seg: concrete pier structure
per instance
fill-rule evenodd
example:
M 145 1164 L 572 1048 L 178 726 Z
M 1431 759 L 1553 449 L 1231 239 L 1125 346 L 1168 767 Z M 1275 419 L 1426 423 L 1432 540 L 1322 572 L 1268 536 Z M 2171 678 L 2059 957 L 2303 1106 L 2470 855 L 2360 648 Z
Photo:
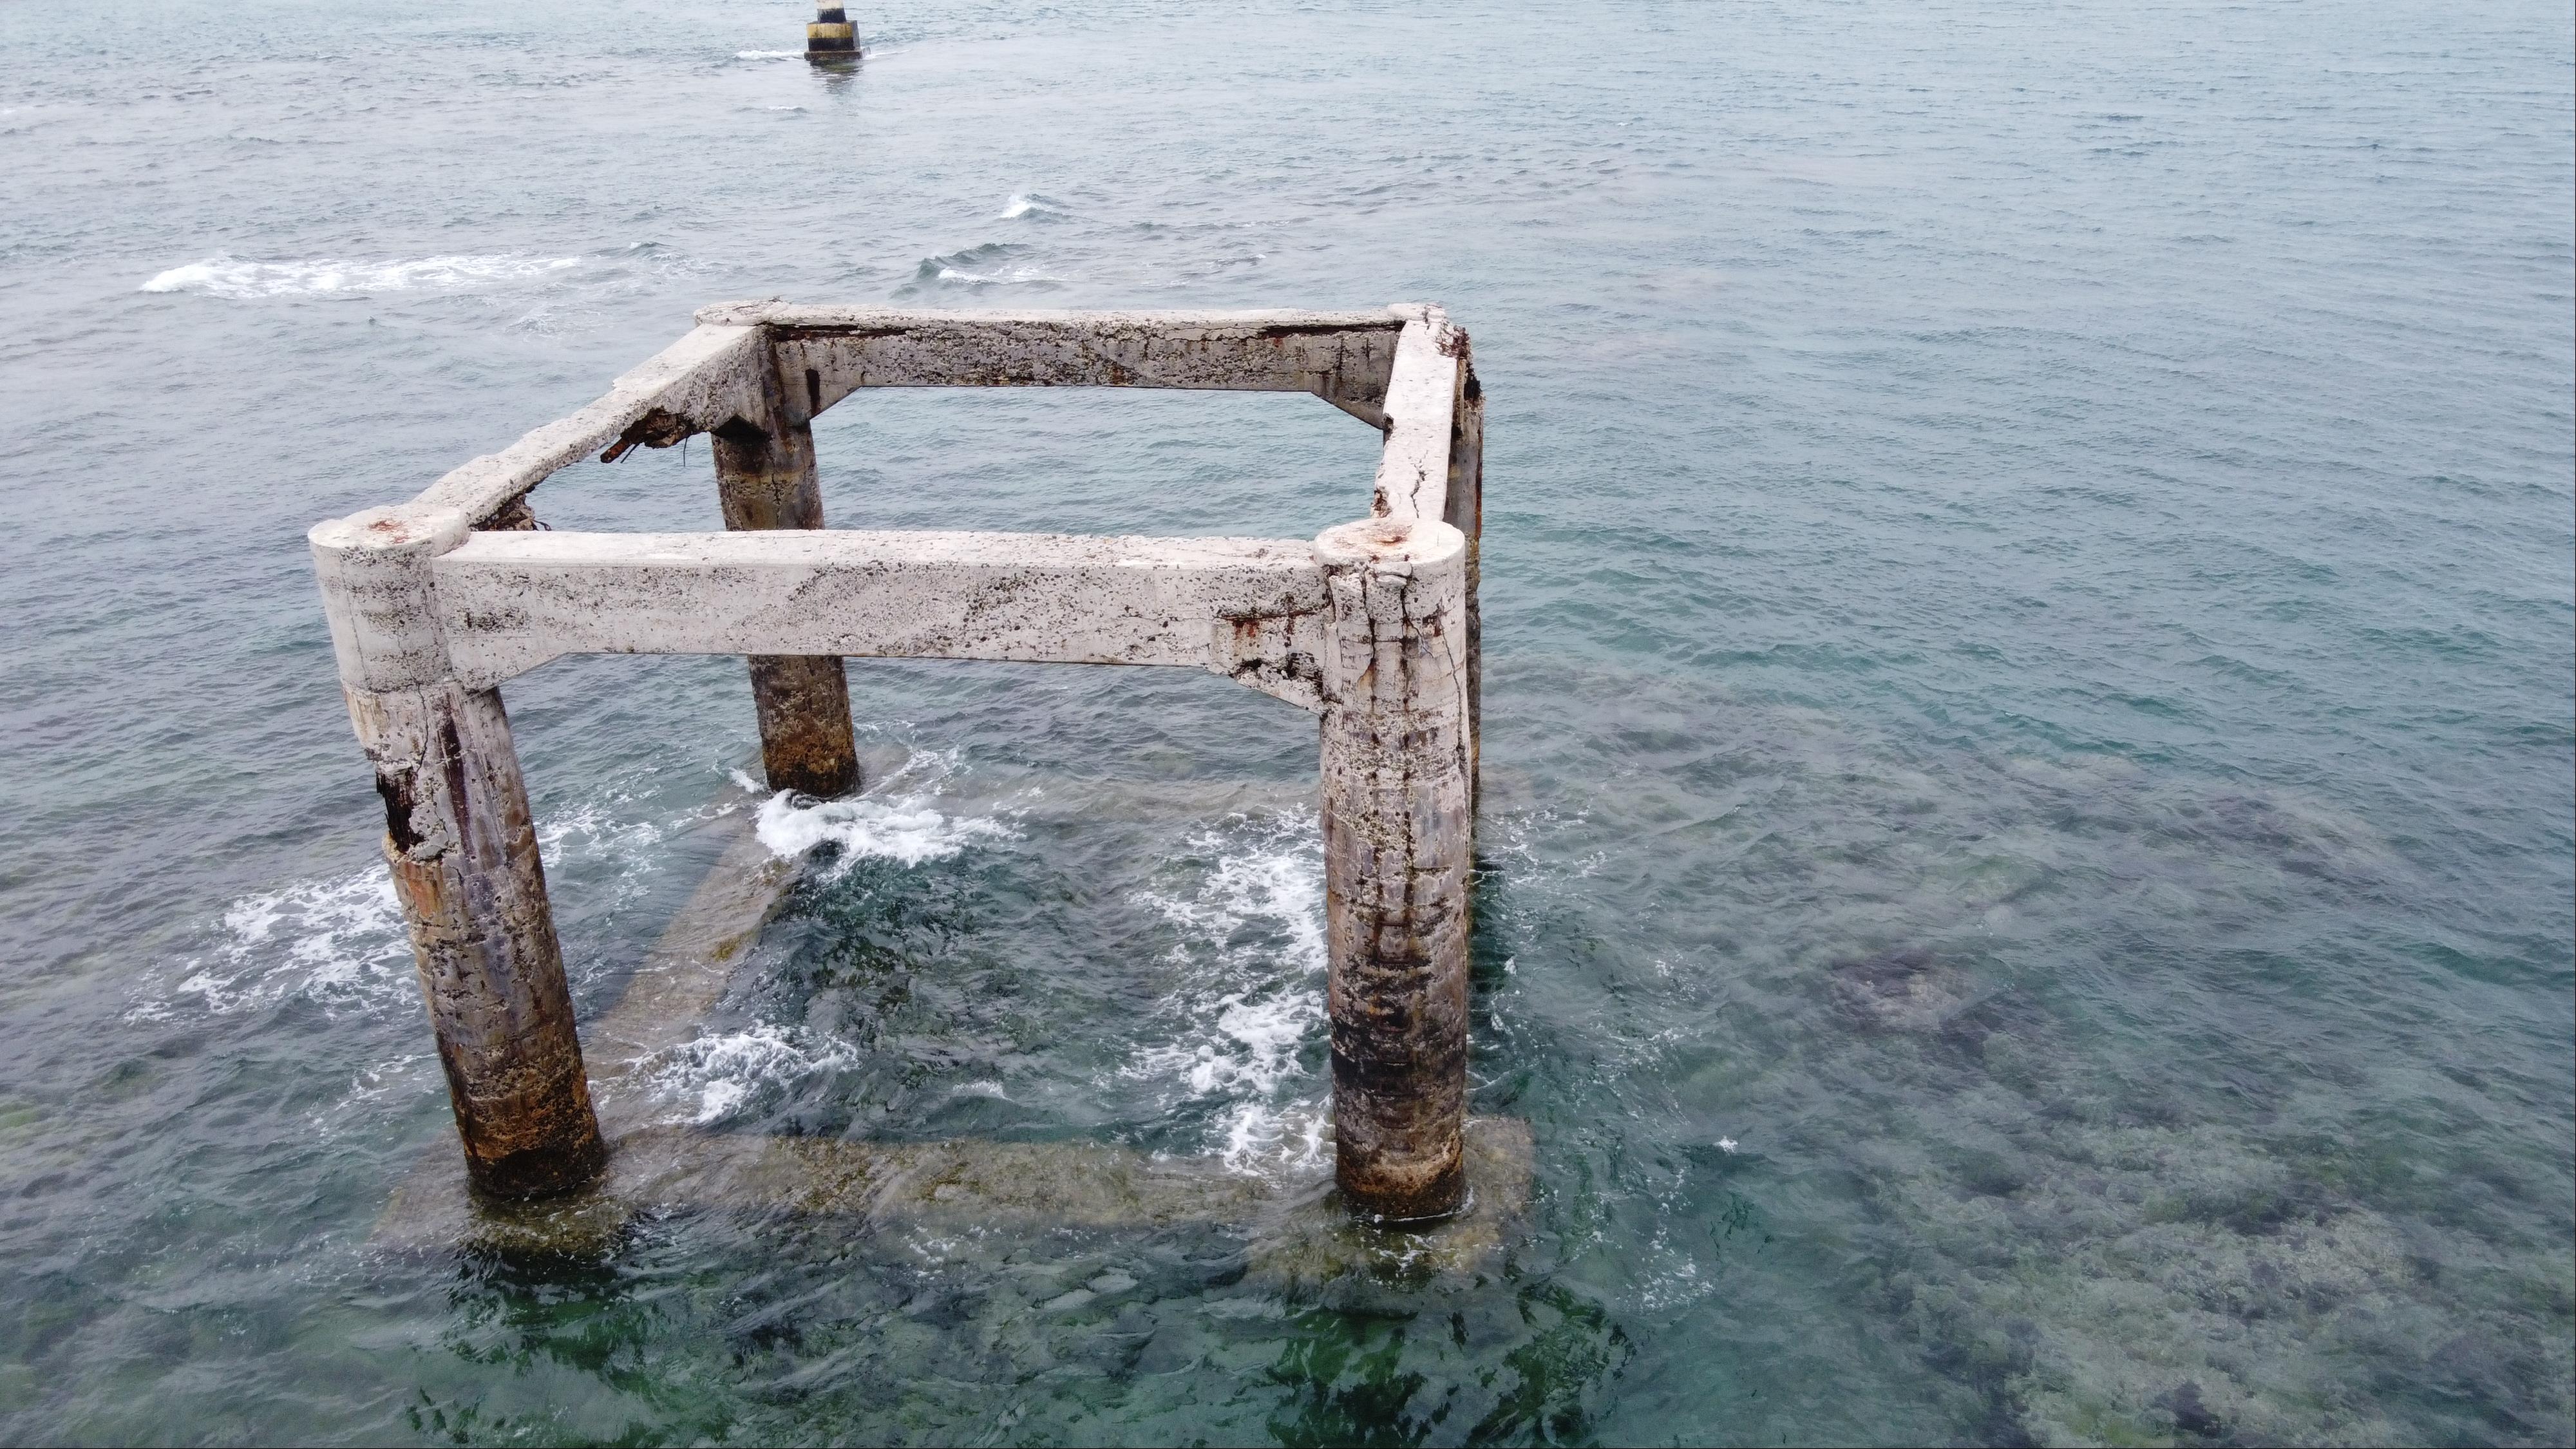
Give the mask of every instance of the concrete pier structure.
M 1337 1180 L 1345 1206 L 1365 1220 L 1418 1222 L 1462 1205 L 1470 871 L 1477 755 L 1482 398 L 1463 333 L 1433 306 L 1367 312 L 938 314 L 756 302 L 704 309 L 695 330 L 584 409 L 454 471 L 408 503 L 317 525 L 310 538 L 352 717 L 387 804 L 388 849 L 475 1187 L 491 1197 L 536 1198 L 594 1183 L 610 1157 L 592 1110 L 519 769 L 498 691 L 508 679 L 567 653 L 709 653 L 747 656 L 770 786 L 829 797 L 859 786 L 842 660 L 855 657 L 955 658 L 1205 668 L 1320 718 Z M 823 409 L 867 387 L 1071 385 L 1309 392 L 1375 427 L 1383 438 L 1368 515 L 1312 540 L 825 530 L 810 422 Z M 539 531 L 528 493 L 577 457 L 672 445 L 701 432 L 712 437 L 725 532 L 625 534 Z

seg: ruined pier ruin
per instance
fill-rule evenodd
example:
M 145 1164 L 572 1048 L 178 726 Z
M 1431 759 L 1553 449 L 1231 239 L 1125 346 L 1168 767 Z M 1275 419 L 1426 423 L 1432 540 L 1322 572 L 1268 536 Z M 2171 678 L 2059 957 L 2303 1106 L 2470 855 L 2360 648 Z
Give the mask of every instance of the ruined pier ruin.
M 582 410 L 458 468 L 410 501 L 318 524 L 309 536 L 349 711 L 385 805 L 385 850 L 411 938 L 472 1187 L 487 1200 L 550 1199 L 595 1188 L 620 1160 L 670 1155 L 667 1134 L 602 1135 L 567 988 L 527 796 L 499 689 L 507 680 L 569 653 L 684 653 L 746 656 L 769 787 L 829 798 L 860 787 L 843 659 L 937 658 L 1204 668 L 1319 717 L 1336 1181 L 1346 1207 L 1366 1221 L 1436 1220 L 1461 1208 L 1473 1162 L 1465 1113 L 1470 860 L 1477 764 L 1481 397 L 1464 334 L 1433 305 L 1338 313 L 906 312 L 770 302 L 709 307 L 691 332 Z M 864 387 L 1093 386 L 1309 392 L 1378 430 L 1383 440 L 1366 514 L 1309 540 L 829 530 L 823 520 L 811 420 Z M 579 458 L 676 444 L 709 435 L 725 532 L 587 533 L 538 529 L 529 493 Z

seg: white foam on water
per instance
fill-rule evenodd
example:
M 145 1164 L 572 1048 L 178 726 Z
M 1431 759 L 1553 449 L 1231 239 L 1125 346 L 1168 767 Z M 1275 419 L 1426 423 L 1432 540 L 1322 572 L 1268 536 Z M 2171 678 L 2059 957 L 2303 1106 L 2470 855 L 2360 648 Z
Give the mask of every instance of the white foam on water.
M 1589 812 L 1580 809 L 1564 814 L 1551 807 L 1497 812 L 1489 826 L 1480 826 L 1479 844 L 1494 856 L 1517 856 L 1520 863 L 1511 868 L 1515 890 L 1561 890 L 1598 872 L 1610 861 L 1606 849 L 1578 857 L 1565 854 L 1562 839 L 1590 826 Z
M 1214 858 L 1206 872 L 1179 893 L 1143 892 L 1135 898 L 1181 930 L 1182 940 L 1168 958 L 1184 972 L 1185 984 L 1159 1004 L 1158 1014 L 1174 1026 L 1165 1043 L 1135 1052 L 1120 1074 L 1165 1085 L 1173 1102 L 1212 1098 L 1224 1104 L 1211 1145 L 1231 1168 L 1248 1173 L 1305 1168 L 1323 1161 L 1323 1117 L 1299 1055 L 1326 1030 L 1323 987 L 1327 959 L 1323 923 L 1323 869 L 1320 830 L 1314 818 L 1284 814 L 1260 819 L 1240 817 L 1189 842 L 1191 853 Z
M 1005 268 L 989 273 L 978 273 L 944 264 L 937 266 L 935 277 L 938 282 L 967 286 L 985 286 L 1060 283 L 1067 279 L 1032 267 L 1018 266 Z
M 298 883 L 241 898 L 223 910 L 213 951 L 183 963 L 184 977 L 163 997 L 138 1004 L 127 1016 L 133 1020 L 165 1019 L 184 1009 L 217 1016 L 272 1005 L 297 995 L 332 1009 L 367 1008 L 402 999 L 414 990 L 411 951 L 391 879 L 384 867 L 376 866 L 344 876 Z
M 582 803 L 549 818 L 537 826 L 536 833 L 542 851 L 549 860 L 592 855 L 615 857 L 627 863 L 631 872 L 650 864 L 650 850 L 669 835 L 677 822 L 619 819 L 600 803 Z
M 862 860 L 889 860 L 908 867 L 954 856 L 971 846 L 1018 838 L 1018 831 L 1007 822 L 989 817 L 953 816 L 935 807 L 941 781 L 955 769 L 955 753 L 918 751 L 896 773 L 862 796 L 821 802 L 789 791 L 776 792 L 761 804 L 754 824 L 759 839 L 778 857 L 799 857 L 827 843 L 838 847 L 838 858 L 823 868 L 821 879 L 836 880 Z M 748 778 L 737 773 L 736 779 L 749 787 Z
M 818 1074 L 850 1067 L 857 1061 L 852 1047 L 798 1028 L 762 1022 L 738 1031 L 700 1036 L 645 1061 L 639 1075 L 649 1093 L 676 1105 L 667 1122 L 709 1126 L 734 1116 L 770 1088 L 791 1087 Z
M 1225 1120 L 1225 1138 L 1216 1155 L 1230 1170 L 1249 1175 L 1276 1176 L 1311 1172 L 1331 1165 L 1324 1134 L 1329 1122 L 1329 1102 L 1320 1096 L 1276 1106 L 1266 1103 L 1247 1103 Z
M 1716 1291 L 1712 1275 L 1703 1275 L 1698 1260 L 1670 1244 L 1668 1229 L 1660 1225 L 1647 1246 L 1645 1255 L 1652 1264 L 1641 1273 L 1635 1291 L 1638 1306 L 1650 1310 L 1666 1310 L 1703 1300 Z
M 214 923 L 211 948 L 180 963 L 178 982 L 160 996 L 143 999 L 128 1012 L 128 1020 L 162 1020 L 186 1012 L 223 1016 L 303 998 L 330 1010 L 418 1009 L 411 945 L 389 873 L 380 863 L 343 875 L 303 881 L 241 897 L 225 907 Z M 551 866 L 605 857 L 618 865 L 615 890 L 631 895 L 657 860 L 655 848 L 678 822 L 619 819 L 602 803 L 586 802 L 548 818 L 536 827 L 541 850 Z
M 373 261 L 325 259 L 273 262 L 241 260 L 224 253 L 162 272 L 140 285 L 140 291 L 158 293 L 195 292 L 235 301 L 296 296 L 355 296 L 416 289 L 453 291 L 538 278 L 582 265 L 580 257 L 533 257 L 515 254 L 438 256 L 418 259 Z
M 796 59 L 803 57 L 804 51 L 778 50 L 744 50 L 735 53 L 735 58 L 741 60 L 773 60 Z
M 332 1130 L 345 1120 L 351 1109 L 389 1095 L 398 1087 L 409 1089 L 436 1075 L 424 1052 L 392 1058 L 364 1066 L 353 1073 L 348 1088 L 339 1100 L 308 1115 L 308 1124 L 319 1130 Z
M 999 219 L 1013 220 L 1034 215 L 1051 216 L 1063 214 L 1064 208 L 1056 202 L 1039 194 L 1014 191 L 1008 198 Z

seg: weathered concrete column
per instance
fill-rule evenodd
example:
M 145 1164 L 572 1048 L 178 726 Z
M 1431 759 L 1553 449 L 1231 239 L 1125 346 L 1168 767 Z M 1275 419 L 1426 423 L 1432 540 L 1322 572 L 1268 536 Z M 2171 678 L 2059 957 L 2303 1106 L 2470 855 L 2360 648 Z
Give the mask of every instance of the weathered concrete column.
M 750 656 L 748 660 L 769 787 L 833 799 L 861 788 L 843 660 L 831 656 Z M 766 427 L 738 418 L 712 433 L 724 523 L 730 530 L 819 529 L 825 526 L 809 418 L 775 383 L 774 369 L 766 369 L 770 424 Z
M 388 824 L 384 847 L 404 912 L 472 1183 L 485 1192 L 508 1197 L 541 1196 L 581 1186 L 597 1176 L 606 1159 L 590 1097 L 525 789 L 498 691 L 463 687 L 452 676 L 434 591 L 431 561 L 467 536 L 462 514 L 380 508 L 316 526 L 309 534 L 352 722 L 374 769 Z
M 1331 631 L 1323 666 L 1322 789 L 1337 1182 L 1355 1211 L 1385 1220 L 1425 1219 L 1457 1210 L 1464 1194 L 1461 1149 L 1466 1083 L 1471 795 L 1469 732 L 1470 633 L 1466 604 L 1467 539 L 1455 526 L 1433 519 L 1379 518 L 1329 529 L 1315 543 L 1330 597 Z

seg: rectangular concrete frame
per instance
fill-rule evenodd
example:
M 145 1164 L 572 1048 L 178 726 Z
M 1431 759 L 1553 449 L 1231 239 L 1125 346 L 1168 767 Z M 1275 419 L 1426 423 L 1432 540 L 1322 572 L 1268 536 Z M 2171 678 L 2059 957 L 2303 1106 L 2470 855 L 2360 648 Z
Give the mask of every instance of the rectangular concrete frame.
M 473 1187 L 483 1199 L 548 1199 L 614 1182 L 569 1004 L 524 788 L 497 687 L 565 653 L 732 653 L 749 657 L 771 785 L 830 795 L 858 785 L 840 664 L 843 657 L 962 658 L 1206 668 L 1321 717 L 1337 1181 L 1346 1206 L 1365 1220 L 1434 1220 L 1459 1210 L 1481 1158 L 1464 1147 L 1467 901 L 1476 758 L 1482 401 L 1464 334 L 1433 305 L 1347 313 L 928 313 L 770 303 L 705 308 L 695 329 L 585 408 L 453 471 L 409 502 L 318 524 L 310 536 L 346 697 L 388 813 L 385 848 L 411 932 Z M 1110 386 L 1311 392 L 1383 435 L 1369 515 L 1308 540 L 823 531 L 810 420 L 857 389 L 882 386 Z M 576 458 L 673 445 L 702 431 L 713 438 L 727 533 L 606 534 L 535 531 L 530 490 Z M 621 1120 L 617 1157 L 699 1150 Z M 746 898 L 774 901 L 788 874 L 769 870 Z M 1526 1149 L 1507 1177 L 1526 1194 Z

